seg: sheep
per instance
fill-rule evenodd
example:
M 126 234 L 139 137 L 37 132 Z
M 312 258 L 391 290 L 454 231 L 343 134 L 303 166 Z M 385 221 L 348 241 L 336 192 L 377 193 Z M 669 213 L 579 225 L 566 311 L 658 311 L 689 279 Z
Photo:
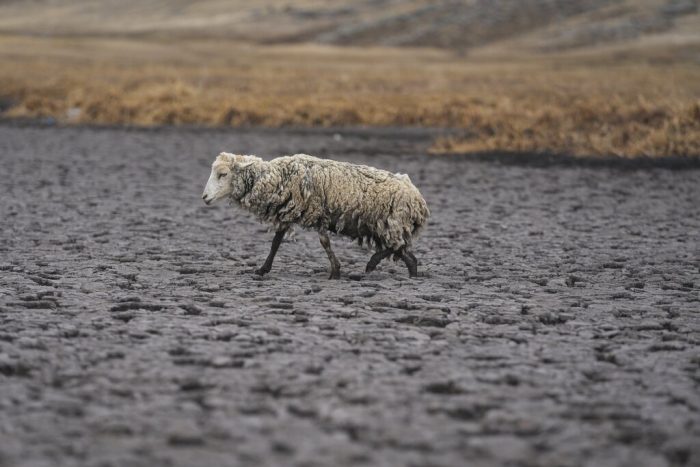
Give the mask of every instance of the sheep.
M 411 250 L 413 241 L 424 226 L 430 214 L 427 203 L 406 174 L 395 174 L 372 167 L 318 158 L 303 154 L 279 157 L 268 162 L 252 155 L 237 155 L 221 152 L 214 162 L 202 198 L 207 205 L 224 198 L 256 215 L 261 222 L 274 225 L 275 234 L 265 263 L 254 272 L 262 276 L 271 270 L 274 258 L 285 234 L 292 225 L 316 231 L 330 262 L 330 279 L 338 279 L 340 275 L 340 264 L 331 247 L 328 231 L 374 246 L 375 251 L 364 269 L 368 273 L 374 270 L 381 261 L 393 254 L 394 260 L 402 259 L 408 269 L 410 277 L 417 277 L 417 260 Z

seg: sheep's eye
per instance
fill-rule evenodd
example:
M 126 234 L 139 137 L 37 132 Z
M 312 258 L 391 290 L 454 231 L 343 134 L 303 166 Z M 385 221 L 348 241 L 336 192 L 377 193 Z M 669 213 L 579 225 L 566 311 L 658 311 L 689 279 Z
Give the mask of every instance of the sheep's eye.
M 227 175 L 229 174 L 225 173 L 221 173 L 218 175 L 218 179 L 220 179 L 226 176 Z

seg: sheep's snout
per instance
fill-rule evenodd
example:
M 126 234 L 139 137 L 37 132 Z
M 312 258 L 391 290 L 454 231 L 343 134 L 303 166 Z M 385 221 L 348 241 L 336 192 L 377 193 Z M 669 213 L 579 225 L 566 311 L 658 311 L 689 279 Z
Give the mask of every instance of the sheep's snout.
M 202 196 L 203 201 L 208 205 L 229 195 L 232 191 L 229 177 L 222 176 L 214 170 L 203 191 Z

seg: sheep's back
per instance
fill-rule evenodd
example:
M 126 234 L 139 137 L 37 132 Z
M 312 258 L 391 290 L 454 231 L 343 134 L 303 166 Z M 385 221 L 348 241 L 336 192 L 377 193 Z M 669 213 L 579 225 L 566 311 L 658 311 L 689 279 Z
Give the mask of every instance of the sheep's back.
M 292 202 L 301 209 L 292 216 L 287 216 L 288 220 L 308 228 L 322 228 L 374 244 L 378 249 L 389 248 L 397 250 L 403 247 L 410 247 L 412 239 L 424 225 L 429 215 L 427 205 L 417 189 L 406 175 L 399 175 L 375 168 L 335 161 L 319 159 L 309 156 L 297 155 L 278 159 L 281 170 L 292 185 Z

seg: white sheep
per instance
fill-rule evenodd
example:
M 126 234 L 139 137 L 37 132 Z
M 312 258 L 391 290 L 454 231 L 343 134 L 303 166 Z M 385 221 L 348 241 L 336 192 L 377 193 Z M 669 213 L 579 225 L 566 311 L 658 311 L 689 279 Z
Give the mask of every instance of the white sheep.
M 293 224 L 319 232 L 320 241 L 331 263 L 330 279 L 340 278 L 340 264 L 331 248 L 328 230 L 374 246 L 375 252 L 367 264 L 365 272 L 372 272 L 380 261 L 393 254 L 395 259 L 401 258 L 407 266 L 411 277 L 417 276 L 417 260 L 411 251 L 412 241 L 425 224 L 429 215 L 427 204 L 407 175 L 397 174 L 366 166 L 316 158 L 302 154 L 277 158 L 268 162 L 254 156 L 221 153 L 215 160 L 202 197 L 206 204 L 228 197 L 231 201 L 256 215 L 263 222 L 272 223 L 276 231 L 269 254 L 264 264 L 254 272 L 260 276 L 270 272 L 275 255 L 286 232 Z

